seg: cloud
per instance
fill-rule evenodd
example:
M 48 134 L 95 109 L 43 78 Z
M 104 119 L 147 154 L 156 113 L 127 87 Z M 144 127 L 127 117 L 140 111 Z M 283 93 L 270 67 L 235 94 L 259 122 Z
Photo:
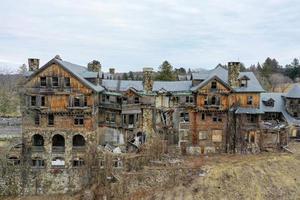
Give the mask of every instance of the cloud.
M 282 64 L 289 63 L 293 57 L 299 57 L 300 38 L 299 11 L 300 7 L 295 0 L 247 0 L 243 1 L 233 0 L 210 0 L 202 1 L 192 0 L 188 1 L 180 0 L 109 0 L 62 0 L 58 1 L 46 0 L 42 1 L 34 0 L 4 0 L 0 7 L 0 60 L 9 60 L 15 63 L 25 63 L 28 57 L 40 57 L 43 64 L 57 54 L 61 55 L 63 59 L 84 65 L 93 59 L 99 59 L 106 69 L 111 66 L 116 67 L 118 71 L 139 70 L 145 66 L 157 67 L 164 60 L 168 60 L 176 66 L 212 68 L 220 62 L 224 63 L 233 60 L 239 60 L 248 65 L 262 61 L 268 56 L 277 58 Z

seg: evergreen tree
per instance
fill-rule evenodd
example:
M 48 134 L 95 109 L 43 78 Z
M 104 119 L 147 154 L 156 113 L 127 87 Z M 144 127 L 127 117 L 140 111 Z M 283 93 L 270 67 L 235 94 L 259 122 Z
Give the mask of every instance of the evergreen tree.
M 134 80 L 134 75 L 132 71 L 129 71 L 129 73 L 128 77 L 130 80 Z
M 122 80 L 128 80 L 128 76 L 127 73 L 123 73 L 122 78 Z
M 157 80 L 169 81 L 176 80 L 176 77 L 174 71 L 173 73 L 173 68 L 171 64 L 167 61 L 165 61 L 161 64 L 163 65 L 160 65 L 159 69 L 159 73 L 156 77 L 156 81 Z

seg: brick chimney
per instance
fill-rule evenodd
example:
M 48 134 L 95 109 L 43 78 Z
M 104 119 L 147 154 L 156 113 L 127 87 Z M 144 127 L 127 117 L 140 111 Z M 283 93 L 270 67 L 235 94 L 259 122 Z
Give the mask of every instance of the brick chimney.
M 35 71 L 39 69 L 39 59 L 35 58 L 28 58 L 28 61 L 29 71 Z
M 239 83 L 238 79 L 240 72 L 240 62 L 228 62 L 228 82 L 230 86 L 234 88 L 239 87 Z
M 115 74 L 115 68 L 109 68 L 109 73 L 113 75 Z
M 148 68 L 143 68 L 143 87 L 144 91 L 148 94 L 149 92 L 150 94 L 153 89 L 153 68 L 150 68 L 146 67 Z
M 94 61 L 89 62 L 87 68 L 88 66 L 88 71 L 97 72 L 101 72 L 101 65 L 99 61 L 96 60 L 92 60 Z

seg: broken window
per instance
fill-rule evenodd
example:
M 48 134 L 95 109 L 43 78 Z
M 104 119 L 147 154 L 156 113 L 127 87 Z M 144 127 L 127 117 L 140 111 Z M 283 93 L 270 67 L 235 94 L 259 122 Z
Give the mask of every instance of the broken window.
M 12 157 L 8 157 L 7 162 L 8 166 L 9 165 L 15 166 L 20 164 L 20 159 L 19 158 L 15 156 L 10 156 Z
M 64 81 L 65 87 L 70 87 L 71 86 L 70 83 L 70 78 L 68 77 L 64 77 Z
M 54 124 L 54 115 L 52 114 L 48 114 L 48 124 L 49 126 L 53 126 Z
M 74 124 L 77 125 L 84 125 L 84 116 L 82 115 L 76 115 L 74 119 Z
M 40 86 L 44 87 L 48 86 L 47 85 L 46 77 L 40 77 Z
M 129 122 L 127 123 L 131 125 L 134 124 L 134 115 L 132 114 L 129 115 L 129 121 L 128 119 Z
M 73 139 L 73 146 L 85 146 L 85 140 L 83 136 L 78 134 L 74 136 Z
M 36 96 L 31 96 L 31 106 L 36 106 Z
M 57 157 L 53 158 L 51 162 L 51 166 L 54 168 L 62 168 L 66 165 L 65 164 L 64 158 L 60 157 Z
M 255 115 L 247 114 L 247 120 L 249 123 L 253 123 L 257 122 L 257 116 Z
M 216 97 L 214 95 L 211 99 L 211 104 L 214 105 L 216 104 Z
M 113 167 L 118 168 L 122 168 L 123 167 L 123 163 L 120 158 L 117 158 L 117 159 L 113 161 Z
M 58 77 L 52 77 L 52 86 L 54 87 L 58 87 L 59 85 L 58 81 Z
M 41 158 L 35 158 L 33 159 L 32 160 L 32 167 L 37 168 L 43 168 L 45 165 L 45 163 L 43 159 Z
M 199 134 L 199 140 L 206 140 L 208 137 L 208 131 L 200 131 Z
M 74 106 L 76 107 L 80 107 L 80 97 L 75 97 L 74 100 Z
M 222 142 L 222 130 L 212 130 L 212 142 Z
M 181 121 L 185 122 L 189 122 L 189 113 L 186 113 L 184 112 L 180 114 Z
M 81 158 L 75 158 L 72 163 L 73 167 L 78 167 L 86 165 L 85 164 L 84 160 Z
M 247 96 L 247 105 L 252 105 L 253 101 L 253 97 L 251 96 Z

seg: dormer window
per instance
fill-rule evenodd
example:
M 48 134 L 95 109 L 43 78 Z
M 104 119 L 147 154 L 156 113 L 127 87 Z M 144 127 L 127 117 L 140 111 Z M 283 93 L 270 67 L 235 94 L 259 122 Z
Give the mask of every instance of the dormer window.
M 248 80 L 251 80 L 246 76 L 245 75 L 243 76 L 239 79 L 240 85 L 240 87 L 247 87 L 248 83 Z
M 263 103 L 265 106 L 274 107 L 274 103 L 275 101 L 271 98 L 266 101 L 263 101 Z

